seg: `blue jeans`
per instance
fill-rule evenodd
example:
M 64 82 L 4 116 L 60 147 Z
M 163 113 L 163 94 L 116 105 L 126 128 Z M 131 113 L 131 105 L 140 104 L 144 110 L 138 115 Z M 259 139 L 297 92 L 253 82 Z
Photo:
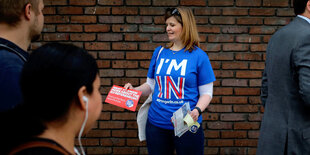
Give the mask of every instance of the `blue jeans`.
M 163 129 L 153 125 L 148 121 L 147 120 L 146 129 L 146 138 L 148 151 L 149 155 L 173 155 L 175 150 L 178 155 L 203 155 L 204 151 L 204 135 L 202 127 L 202 125 L 195 134 L 188 131 L 180 137 L 175 136 L 174 134 L 174 130 L 171 130 Z

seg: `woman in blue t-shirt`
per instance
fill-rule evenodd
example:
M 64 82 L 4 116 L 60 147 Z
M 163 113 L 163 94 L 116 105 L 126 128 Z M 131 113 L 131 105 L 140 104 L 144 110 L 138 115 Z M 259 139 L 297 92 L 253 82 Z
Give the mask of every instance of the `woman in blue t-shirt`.
M 142 91 L 142 95 L 147 96 L 152 93 L 152 102 L 148 113 L 148 117 L 146 125 L 146 137 L 148 150 L 149 154 L 173 154 L 175 149 L 178 154 L 196 154 L 202 155 L 204 148 L 204 134 L 201 126 L 196 133 L 187 132 L 180 137 L 175 136 L 173 124 L 170 122 L 174 112 L 188 102 L 191 110 L 190 116 L 201 124 L 202 120 L 201 114 L 207 107 L 212 99 L 213 87 L 213 81 L 215 81 L 215 77 L 207 54 L 199 48 L 199 37 L 196 26 L 195 19 L 191 10 L 187 8 L 179 7 L 177 8 L 167 9 L 165 15 L 166 27 L 166 31 L 170 42 L 164 47 L 157 47 L 154 52 L 151 60 L 147 76 L 147 82 L 138 87 L 134 87 L 128 82 L 124 87 L 127 89 L 133 89 Z

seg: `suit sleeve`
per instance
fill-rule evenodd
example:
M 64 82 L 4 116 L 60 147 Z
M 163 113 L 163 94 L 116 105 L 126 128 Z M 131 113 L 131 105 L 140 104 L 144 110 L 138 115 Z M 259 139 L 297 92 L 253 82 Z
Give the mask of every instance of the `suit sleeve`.
M 298 77 L 299 89 L 299 93 L 301 96 L 303 100 L 306 105 L 310 106 L 310 39 L 308 38 L 304 39 L 302 39 L 303 41 L 293 52 L 293 61 L 295 68 L 296 66 L 296 70 Z
M 261 92 L 261 99 L 263 107 L 265 107 L 267 98 L 268 96 L 268 83 L 266 69 L 265 69 L 263 73 L 262 81 Z

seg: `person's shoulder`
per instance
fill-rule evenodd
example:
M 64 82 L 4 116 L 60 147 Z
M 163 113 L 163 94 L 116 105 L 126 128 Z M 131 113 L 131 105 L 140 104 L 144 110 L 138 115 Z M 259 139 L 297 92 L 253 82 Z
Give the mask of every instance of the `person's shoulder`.
M 200 48 L 196 46 L 192 52 L 192 54 L 193 54 L 200 57 L 207 57 L 207 53 Z
M 45 154 L 43 155 L 62 155 L 64 154 L 54 149 L 46 147 L 32 147 L 34 148 L 29 148 L 21 151 L 15 154 L 16 155 L 41 155 Z

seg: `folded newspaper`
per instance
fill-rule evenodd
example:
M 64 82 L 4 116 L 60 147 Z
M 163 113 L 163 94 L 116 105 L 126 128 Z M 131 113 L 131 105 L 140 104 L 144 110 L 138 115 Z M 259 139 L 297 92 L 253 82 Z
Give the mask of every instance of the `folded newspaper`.
M 188 113 L 190 113 L 190 107 L 189 102 L 186 102 L 184 105 L 175 112 L 174 112 L 172 117 L 171 118 L 172 124 L 173 122 L 174 128 L 175 136 L 181 137 L 185 132 L 189 130 L 188 126 L 187 125 L 184 121 L 185 120 L 183 120 Z

